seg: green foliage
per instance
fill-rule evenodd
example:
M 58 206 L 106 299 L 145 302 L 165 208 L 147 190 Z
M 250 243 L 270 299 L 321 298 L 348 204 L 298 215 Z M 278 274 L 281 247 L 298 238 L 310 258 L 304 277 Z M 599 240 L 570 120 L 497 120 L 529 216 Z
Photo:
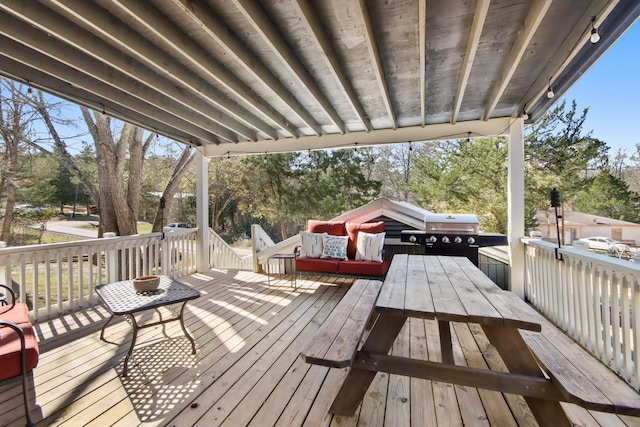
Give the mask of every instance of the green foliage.
M 608 146 L 603 142 L 591 137 L 589 133 L 584 133 L 583 126 L 587 116 L 588 108 L 578 113 L 575 101 L 568 107 L 564 101 L 547 113 L 535 124 L 530 127 L 525 138 L 526 186 L 526 204 L 531 209 L 547 209 L 549 205 L 549 192 L 554 187 L 558 188 L 561 192 L 563 203 L 574 199 L 576 195 L 584 186 L 586 182 L 586 172 L 590 169 L 602 169 L 606 164 Z
M 437 212 L 473 213 L 479 216 L 482 231 L 506 233 L 507 222 L 506 211 L 507 161 L 508 147 L 504 137 L 471 139 L 428 143 L 428 149 L 414 156 L 414 168 L 413 175 L 406 188 L 415 197 L 419 204 Z
M 628 190 L 628 185 L 622 180 L 613 176 L 608 171 L 603 171 L 593 178 L 589 186 L 579 191 L 574 203 L 574 209 L 580 212 L 633 222 L 640 222 L 640 200 L 637 193 L 633 193 Z
M 249 192 L 248 197 L 241 202 L 241 209 L 257 218 L 262 218 L 273 224 L 279 224 L 283 239 L 288 234 L 287 230 L 292 229 L 297 232 L 308 218 L 331 218 L 375 199 L 380 191 L 382 181 L 371 179 L 365 174 L 367 159 L 366 150 L 361 153 L 355 150 L 334 150 L 332 151 L 317 151 L 306 154 L 298 153 L 290 153 L 248 157 L 242 160 L 244 176 L 242 184 Z

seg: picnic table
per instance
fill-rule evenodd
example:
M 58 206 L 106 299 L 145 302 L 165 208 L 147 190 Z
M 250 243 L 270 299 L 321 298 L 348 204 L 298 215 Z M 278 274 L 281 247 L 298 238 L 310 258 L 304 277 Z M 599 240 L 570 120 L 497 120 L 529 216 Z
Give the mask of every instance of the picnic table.
M 314 338 L 302 352 L 303 359 L 310 363 L 339 368 L 351 367 L 329 411 L 340 415 L 353 416 L 377 372 L 384 372 L 522 395 L 540 425 L 567 426 L 572 425 L 559 402 L 572 402 L 589 409 L 640 416 L 640 395 L 551 324 L 524 301 L 511 292 L 502 290 L 464 257 L 438 256 L 395 255 L 384 282 L 356 281 L 324 325 L 320 327 Z M 456 365 L 453 356 L 451 322 L 479 324 L 507 367 L 507 372 Z M 438 322 L 441 348 L 440 360 L 421 360 L 391 355 L 390 350 L 408 318 L 432 319 Z M 366 326 L 373 324 L 371 329 L 360 346 Z

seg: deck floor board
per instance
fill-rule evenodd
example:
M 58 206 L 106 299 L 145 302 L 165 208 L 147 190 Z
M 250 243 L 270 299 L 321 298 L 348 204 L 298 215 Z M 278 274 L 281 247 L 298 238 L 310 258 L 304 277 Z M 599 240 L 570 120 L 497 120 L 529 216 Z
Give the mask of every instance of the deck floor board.
M 111 322 L 104 336 L 110 343 L 100 341 L 100 330 L 108 317 L 107 311 L 98 305 L 35 324 L 41 347 L 41 360 L 33 375 L 35 389 L 30 396 L 35 405 L 33 415 L 39 426 L 189 426 L 194 425 L 235 427 L 304 426 L 308 427 L 351 426 L 447 426 L 532 425 L 531 413 L 521 397 L 431 381 L 384 374 L 377 374 L 354 418 L 334 416 L 327 411 L 347 370 L 305 364 L 298 354 L 353 282 L 343 278 L 323 277 L 298 279 L 298 290 L 291 289 L 288 277 L 273 279 L 268 287 L 266 276 L 249 272 L 233 271 L 212 271 L 183 278 L 185 282 L 201 290 L 203 297 L 188 303 L 184 321 L 197 344 L 197 354 L 191 355 L 190 345 L 177 323 L 168 324 L 164 335 L 161 326 L 141 330 L 130 362 L 128 378 L 121 378 L 123 360 L 131 340 L 130 325 L 125 321 Z M 452 333 L 456 363 L 503 370 L 502 364 L 479 327 L 453 323 Z M 439 360 L 438 324 L 431 320 L 411 319 L 392 348 L 395 354 Z M 24 426 L 20 382 L 0 385 L 0 426 Z M 575 425 L 594 426 L 640 426 L 640 419 L 593 412 L 567 404 L 566 409 Z M 140 321 L 152 321 L 153 311 L 136 317 Z

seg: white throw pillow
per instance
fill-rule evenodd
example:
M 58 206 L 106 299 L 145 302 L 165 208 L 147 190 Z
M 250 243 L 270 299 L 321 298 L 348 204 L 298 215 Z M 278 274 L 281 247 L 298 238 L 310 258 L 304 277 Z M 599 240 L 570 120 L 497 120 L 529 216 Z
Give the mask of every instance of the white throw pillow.
M 348 260 L 347 254 L 348 236 L 335 236 L 326 234 L 322 236 L 323 244 L 323 250 L 321 258 L 326 258 L 344 260 Z
M 383 262 L 383 257 L 382 253 L 384 245 L 385 236 L 385 232 L 374 234 L 358 231 L 357 244 L 355 259 L 358 260 Z
M 323 252 L 323 242 L 322 238 L 323 234 L 326 235 L 326 233 L 312 233 L 305 231 L 300 232 L 301 238 L 301 247 L 300 258 L 320 258 Z

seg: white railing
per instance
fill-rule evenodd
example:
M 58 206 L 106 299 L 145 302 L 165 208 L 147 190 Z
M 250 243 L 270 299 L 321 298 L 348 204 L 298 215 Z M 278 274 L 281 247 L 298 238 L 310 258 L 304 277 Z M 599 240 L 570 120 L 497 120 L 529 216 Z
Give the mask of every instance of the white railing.
M 258 225 L 253 224 L 252 227 L 252 245 L 255 251 L 254 272 L 264 272 L 270 257 L 276 254 L 293 254 L 296 245 L 300 245 L 300 234 L 295 235 L 275 244 L 268 234 Z M 282 265 L 277 262 L 275 272 L 282 274 L 286 271 L 280 271 L 280 267 L 287 269 L 286 264 Z
M 28 303 L 33 320 L 51 317 L 96 303 L 95 287 L 101 284 L 151 274 L 164 274 L 173 277 L 181 277 L 195 272 L 196 258 L 195 229 L 87 240 L 73 242 L 4 248 L 0 250 L 0 282 L 13 287 L 21 300 Z
M 563 248 L 558 251 L 563 260 L 557 260 L 555 250 L 557 246 L 547 242 L 530 240 L 526 242 L 526 266 L 525 295 L 528 300 L 551 320 L 634 387 L 640 389 L 640 365 L 636 350 L 640 342 L 640 264 L 573 248 Z
M 253 270 L 253 253 L 245 256 L 242 256 L 236 253 L 231 246 L 226 243 L 213 229 L 209 228 L 209 264 L 211 268 L 232 269 L 249 270 Z

